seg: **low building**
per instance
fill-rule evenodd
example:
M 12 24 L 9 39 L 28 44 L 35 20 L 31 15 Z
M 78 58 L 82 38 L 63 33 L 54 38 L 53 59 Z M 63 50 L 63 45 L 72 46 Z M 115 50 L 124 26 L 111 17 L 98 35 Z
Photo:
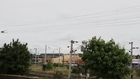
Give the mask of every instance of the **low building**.
M 70 62 L 70 54 L 60 54 L 60 55 L 59 57 L 59 53 L 55 53 L 54 55 L 52 54 L 46 54 L 49 56 L 46 56 L 46 62 L 58 63 L 57 64 L 59 63 L 61 64 L 68 65 Z M 79 56 L 79 54 L 73 54 L 72 57 L 72 64 L 84 64 L 84 62 Z M 44 57 L 42 57 L 42 63 L 44 63 Z M 40 55 L 45 56 L 43 54 Z
M 132 59 L 132 66 L 135 67 L 140 67 L 140 59 Z
M 54 59 L 50 58 L 46 58 L 46 62 L 46 63 L 50 62 L 54 62 L 52 60 Z M 42 64 L 45 63 L 45 60 L 44 62 L 45 58 L 42 58 Z
M 31 61 L 32 64 L 41 64 L 42 62 L 42 58 L 32 58 Z
M 63 55 L 62 53 L 47 53 L 46 56 L 46 58 L 56 58 Z M 45 57 L 45 53 L 42 53 L 42 55 L 41 53 L 39 57 L 44 58 Z
M 73 54 L 72 57 L 72 62 L 70 63 L 75 64 L 85 64 L 85 63 L 79 56 L 79 54 Z M 64 59 L 62 60 L 63 64 L 68 65 L 70 62 L 70 54 L 64 54 L 64 58 L 63 56 Z

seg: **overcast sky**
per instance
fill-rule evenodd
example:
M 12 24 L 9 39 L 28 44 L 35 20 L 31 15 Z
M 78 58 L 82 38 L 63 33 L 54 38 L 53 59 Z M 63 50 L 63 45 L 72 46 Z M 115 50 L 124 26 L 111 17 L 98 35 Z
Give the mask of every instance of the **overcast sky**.
M 127 52 L 130 48 L 130 46 L 129 42 L 134 42 L 134 46 L 139 47 L 140 47 L 140 30 L 139 32 L 140 26 L 140 1 L 138 0 L 0 0 L 0 30 L 4 30 L 8 33 L 2 34 L 0 34 L 0 45 L 1 47 L 4 43 L 8 43 L 14 39 L 18 39 L 23 43 L 28 43 L 28 47 L 32 50 L 32 53 L 34 53 L 34 48 L 38 48 L 39 53 L 43 53 L 45 50 L 45 45 L 46 45 L 51 48 L 47 51 L 51 53 L 54 49 L 56 53 L 57 52 L 58 52 L 57 48 L 60 47 L 62 53 L 69 53 L 69 48 L 66 47 L 70 45 L 70 40 L 75 40 L 79 42 L 78 44 L 74 44 L 74 48 L 76 48 L 80 45 L 82 40 L 88 40 L 92 38 L 94 36 L 100 37 L 101 35 L 101 38 L 106 40 L 107 41 L 111 39 L 112 38 L 118 43 L 120 43 L 120 45 L 125 47 Z M 134 54 L 138 54 L 140 53 L 140 49 L 136 50 L 134 50 Z

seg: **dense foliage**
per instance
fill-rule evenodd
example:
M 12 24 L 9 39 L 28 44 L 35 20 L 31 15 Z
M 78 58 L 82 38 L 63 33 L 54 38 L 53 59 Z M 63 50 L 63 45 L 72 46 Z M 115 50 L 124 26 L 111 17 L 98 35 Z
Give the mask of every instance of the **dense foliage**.
M 128 53 L 126 53 L 124 48 L 119 46 L 119 44 L 116 44 L 113 39 L 109 40 L 111 41 L 105 42 L 106 41 L 100 38 L 93 37 L 91 40 L 89 40 L 88 44 L 86 46 L 86 52 L 85 50 L 82 58 L 86 63 L 86 65 L 89 70 L 93 70 L 94 71 L 94 75 L 95 75 L 97 79 L 101 78 L 104 79 L 124 79 L 126 75 L 130 73 L 129 64 L 130 66 L 131 59 Z
M 46 66 L 46 69 L 49 70 L 53 69 L 53 64 L 50 62 L 48 62 Z
M 140 59 L 140 55 L 136 55 L 136 59 Z
M 0 73 L 3 74 L 18 74 L 22 75 L 27 73 L 29 72 L 30 60 L 31 56 L 29 52 L 27 47 L 27 43 L 23 44 L 20 43 L 19 40 L 14 40 L 9 44 L 7 44 L 5 43 L 2 49 L 2 51 L 0 51 Z

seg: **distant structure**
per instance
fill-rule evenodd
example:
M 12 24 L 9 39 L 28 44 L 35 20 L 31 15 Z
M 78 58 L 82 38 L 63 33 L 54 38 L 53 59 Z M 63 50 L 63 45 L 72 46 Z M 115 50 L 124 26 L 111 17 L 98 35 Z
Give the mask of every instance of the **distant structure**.
M 140 59 L 132 59 L 132 67 L 136 67 L 140 68 Z
M 66 54 L 60 53 L 60 56 L 59 53 L 47 53 L 46 56 L 46 62 L 50 62 L 58 64 L 59 63 L 64 65 L 68 65 L 70 63 L 69 59 L 70 61 L 70 54 Z M 79 56 L 79 54 L 73 54 L 72 57 L 72 65 L 82 64 L 86 64 L 85 63 Z M 36 64 L 39 63 L 39 64 L 43 64 L 44 62 L 44 58 L 45 54 L 43 54 L 45 53 L 41 54 L 38 56 L 36 56 L 40 58 L 36 58 Z M 34 63 L 35 65 L 35 57 L 33 57 L 31 61 L 33 65 Z M 60 60 L 59 61 L 59 59 L 60 59 Z
M 59 57 L 59 53 L 47 53 L 46 56 L 46 58 L 55 58 Z M 44 58 L 45 57 L 45 53 L 41 54 L 40 53 L 40 58 Z M 60 53 L 60 57 L 61 56 L 64 54 Z

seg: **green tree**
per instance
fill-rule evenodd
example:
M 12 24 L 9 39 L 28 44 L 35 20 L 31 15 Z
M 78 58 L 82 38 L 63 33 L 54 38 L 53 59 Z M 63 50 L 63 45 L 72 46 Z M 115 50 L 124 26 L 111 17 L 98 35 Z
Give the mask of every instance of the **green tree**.
M 30 61 L 31 55 L 28 50 L 27 45 L 27 43 L 23 44 L 21 44 L 17 38 L 16 42 L 13 38 L 13 41 L 8 44 L 5 43 L 3 47 L 2 51 L 0 51 L 0 73 L 5 74 L 16 74 L 23 75 L 29 72 Z
M 128 53 L 126 53 L 124 48 L 119 46 L 119 45 L 118 43 L 117 45 L 113 39 L 109 40 L 111 41 L 105 42 L 105 40 L 101 39 L 101 37 L 97 39 L 98 38 L 94 37 L 90 40 L 89 40 L 88 44 L 86 46 L 87 49 L 86 50 L 84 53 L 82 58 L 86 63 L 87 68 L 91 70 L 94 70 L 95 74 L 93 75 L 95 75 L 97 79 L 101 78 L 104 79 L 124 79 L 126 75 L 128 75 L 130 72 L 129 66 L 131 61 L 131 59 Z
M 136 55 L 136 59 L 140 59 L 140 55 Z

